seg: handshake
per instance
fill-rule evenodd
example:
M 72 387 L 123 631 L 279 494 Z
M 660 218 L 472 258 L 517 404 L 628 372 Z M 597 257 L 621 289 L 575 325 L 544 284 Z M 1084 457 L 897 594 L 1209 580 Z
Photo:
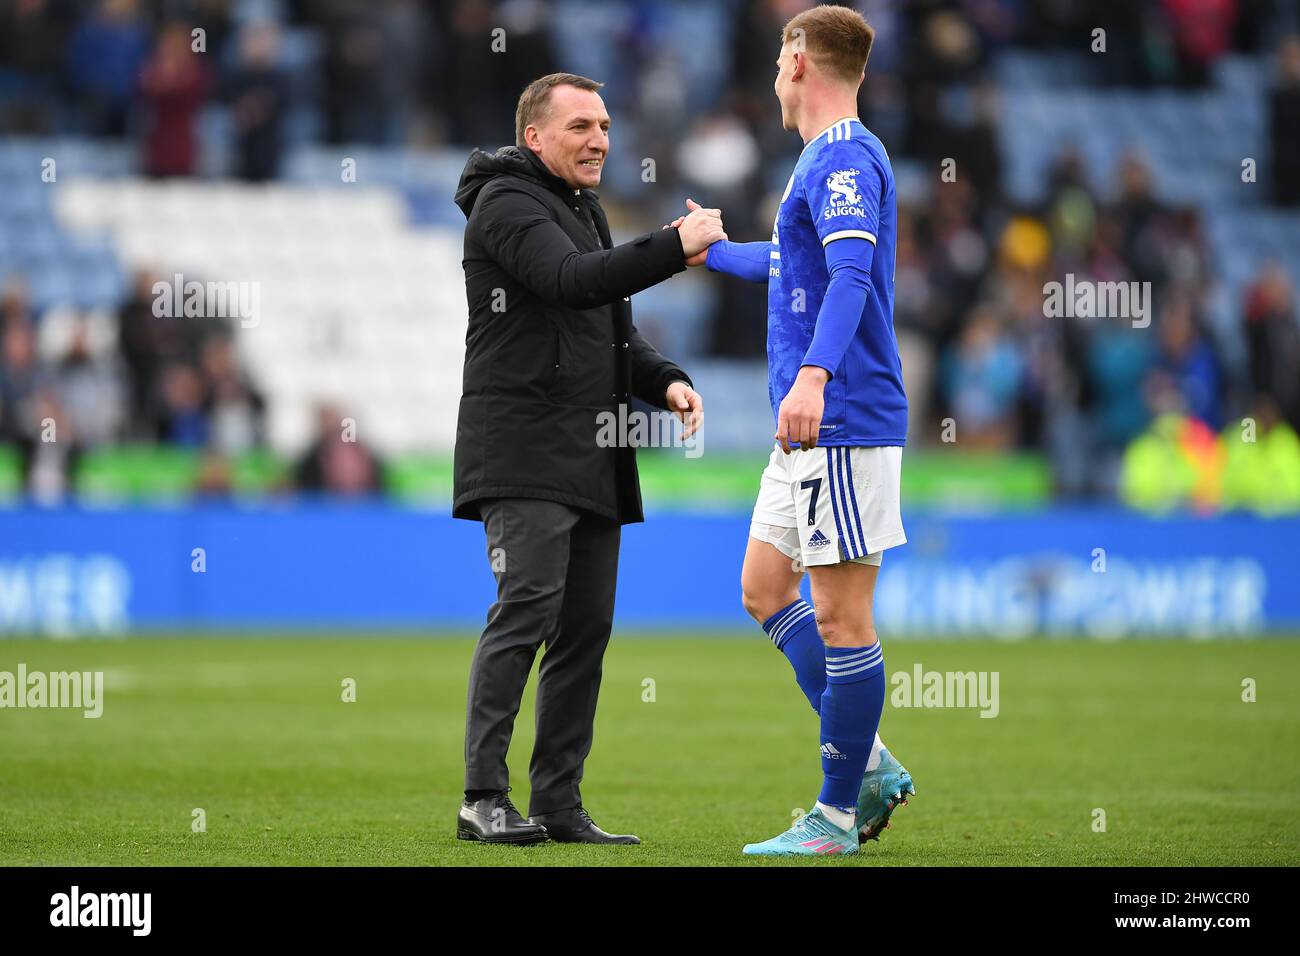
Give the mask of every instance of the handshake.
M 678 229 L 687 266 L 701 266 L 705 261 L 708 247 L 717 241 L 728 239 L 722 224 L 720 209 L 706 209 L 688 197 L 686 203 L 689 213 L 679 217 L 665 227 Z

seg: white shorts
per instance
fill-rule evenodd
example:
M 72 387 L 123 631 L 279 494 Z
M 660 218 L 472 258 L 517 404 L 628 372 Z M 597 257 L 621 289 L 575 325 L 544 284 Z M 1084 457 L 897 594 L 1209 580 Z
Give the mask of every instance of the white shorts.
M 785 454 L 777 443 L 762 476 L 749 535 L 772 544 L 789 558 L 800 560 L 804 566 L 830 565 L 846 561 L 879 565 L 884 550 L 907 542 L 901 521 L 900 490 L 902 447 L 822 447 Z

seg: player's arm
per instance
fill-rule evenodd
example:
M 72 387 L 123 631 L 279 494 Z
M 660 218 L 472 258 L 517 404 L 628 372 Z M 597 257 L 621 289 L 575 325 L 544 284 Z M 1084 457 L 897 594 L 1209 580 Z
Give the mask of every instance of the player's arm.
M 740 243 L 727 240 L 721 240 L 708 247 L 705 264 L 709 271 L 725 273 L 755 283 L 764 283 L 768 282 L 772 245 L 770 241 L 759 241 Z
M 610 249 L 586 253 L 579 251 L 542 202 L 525 191 L 506 186 L 494 188 L 490 185 L 480 199 L 475 217 L 479 236 L 485 249 L 502 269 L 534 294 L 548 303 L 574 308 L 593 308 L 607 305 L 656 284 L 685 269 L 686 259 L 678 229 L 647 234 Z
M 802 363 L 804 367 L 815 366 L 826 371 L 828 380 L 839 366 L 857 330 L 871 287 L 871 271 L 875 245 L 868 239 L 854 236 L 839 238 L 824 246 L 829 282 L 816 322 L 813 338 Z

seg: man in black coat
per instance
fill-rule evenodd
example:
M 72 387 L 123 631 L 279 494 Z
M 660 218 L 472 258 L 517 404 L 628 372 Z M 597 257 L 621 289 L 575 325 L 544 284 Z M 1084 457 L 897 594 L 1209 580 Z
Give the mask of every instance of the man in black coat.
M 677 224 L 615 247 L 595 193 L 608 147 L 609 119 L 594 81 L 573 74 L 551 74 L 532 83 L 521 96 L 516 115 L 516 146 L 470 155 L 455 200 L 467 217 L 463 261 L 469 310 L 464 377 L 455 448 L 454 516 L 483 521 L 498 595 L 475 651 L 469 679 L 466 737 L 466 797 L 458 816 L 458 838 L 503 843 L 537 842 L 638 843 L 637 837 L 609 835 L 594 824 L 582 806 L 579 786 L 590 745 L 603 656 L 611 631 L 621 524 L 643 521 L 634 448 L 598 440 L 599 418 L 636 398 L 681 416 L 688 437 L 702 422 L 702 402 L 685 373 L 653 348 L 632 325 L 629 296 L 703 261 L 706 247 L 725 236 L 717 210 L 696 209 Z M 510 801 L 506 753 L 528 673 L 543 643 L 536 703 L 536 741 L 530 767 L 530 820 L 524 820 Z

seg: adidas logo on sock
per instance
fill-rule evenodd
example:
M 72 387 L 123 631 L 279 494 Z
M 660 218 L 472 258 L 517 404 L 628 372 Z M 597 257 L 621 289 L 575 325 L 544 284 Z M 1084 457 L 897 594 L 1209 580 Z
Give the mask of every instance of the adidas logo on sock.
M 823 548 L 829 546 L 831 542 L 821 530 L 817 528 L 809 539 L 808 546 L 810 550 Z
M 833 744 L 828 742 L 822 745 L 820 749 L 822 756 L 831 759 L 847 759 L 846 755 L 842 754 Z

